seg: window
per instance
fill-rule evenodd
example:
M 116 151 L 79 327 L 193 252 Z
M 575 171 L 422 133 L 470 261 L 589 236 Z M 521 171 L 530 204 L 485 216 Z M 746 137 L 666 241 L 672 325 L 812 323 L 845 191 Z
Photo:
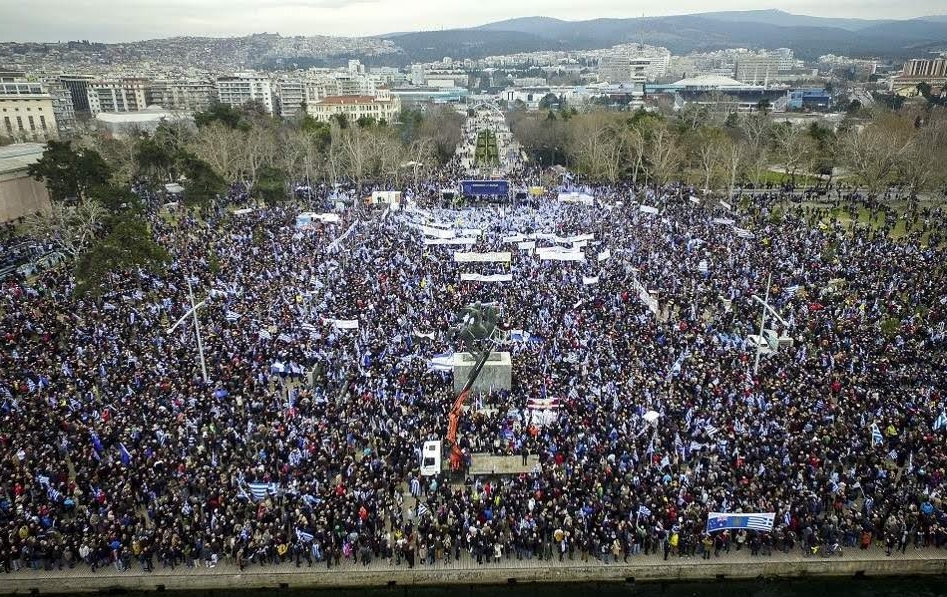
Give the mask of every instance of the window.
M 45 118 L 42 114 L 40 117 L 40 123 L 43 130 L 45 131 L 47 130 L 47 126 Z
M 34 118 L 31 114 L 31 116 L 28 116 L 29 125 L 31 131 L 35 131 L 36 130 L 35 121 L 34 123 Z
M 11 122 L 9 117 L 4 117 L 4 119 L 5 127 L 8 133 L 12 135 L 13 130 Z
M 15 118 L 17 119 L 18 129 L 19 131 L 23 131 L 24 129 L 22 119 L 19 115 Z

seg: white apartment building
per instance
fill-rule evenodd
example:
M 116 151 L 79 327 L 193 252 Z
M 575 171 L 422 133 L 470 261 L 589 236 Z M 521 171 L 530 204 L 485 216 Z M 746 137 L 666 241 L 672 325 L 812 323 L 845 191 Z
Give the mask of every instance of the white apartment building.
M 170 80 L 157 80 L 150 82 L 146 89 L 146 99 L 148 107 L 156 105 L 171 110 L 195 112 L 206 110 L 217 97 L 216 87 L 213 81 L 198 79 L 174 79 Z
M 94 115 L 102 112 L 117 113 L 138 111 L 147 107 L 146 91 L 149 81 L 145 79 L 129 78 L 127 79 L 94 81 L 88 84 L 87 91 L 89 110 Z
M 646 81 L 667 75 L 670 62 L 670 52 L 665 48 L 630 44 L 614 47 L 599 60 L 598 71 L 600 81 L 611 83 L 633 83 L 642 84 Z
M 59 138 L 54 108 L 54 98 L 38 83 L 23 81 L 13 81 L 0 84 L 0 135 L 18 142 L 41 141 Z
M 775 81 L 778 77 L 784 60 L 780 55 L 764 53 L 741 56 L 735 62 L 735 79 L 744 83 L 757 85 Z
M 306 85 L 303 81 L 296 79 L 289 80 L 281 80 L 276 83 L 276 93 L 278 98 L 279 110 L 280 117 L 287 118 L 292 117 L 298 113 L 306 100 Z
M 385 88 L 380 88 L 376 95 L 370 96 L 363 95 L 351 96 L 336 95 L 327 97 L 313 104 L 308 104 L 308 109 L 311 116 L 320 121 L 328 121 L 333 115 L 344 114 L 351 123 L 363 117 L 370 117 L 378 121 L 384 120 L 390 123 L 396 119 L 401 107 L 400 99 L 391 95 L 390 91 Z
M 270 79 L 264 76 L 247 73 L 217 78 L 217 88 L 218 98 L 221 103 L 234 107 L 238 107 L 252 101 L 260 101 L 267 113 L 273 114 L 273 91 Z

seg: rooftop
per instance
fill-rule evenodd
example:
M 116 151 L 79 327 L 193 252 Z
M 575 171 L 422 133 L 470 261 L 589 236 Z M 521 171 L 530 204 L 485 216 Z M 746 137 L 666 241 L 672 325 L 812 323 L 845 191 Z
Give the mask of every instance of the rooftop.
M 0 174 L 4 174 L 24 170 L 31 164 L 39 160 L 46 146 L 40 143 L 17 143 L 0 148 Z
M 713 88 L 717 87 L 724 88 L 748 88 L 755 87 L 726 76 L 710 74 L 682 79 L 673 84 L 674 86 L 685 87 L 704 87 Z
M 349 96 L 328 96 L 317 102 L 317 105 L 352 105 L 369 104 L 379 102 L 387 102 L 390 100 L 380 100 L 374 96 L 360 95 L 353 95 Z

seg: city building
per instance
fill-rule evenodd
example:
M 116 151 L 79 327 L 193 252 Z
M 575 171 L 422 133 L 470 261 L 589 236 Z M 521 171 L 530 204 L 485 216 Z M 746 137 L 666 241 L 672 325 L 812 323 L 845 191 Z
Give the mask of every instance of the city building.
M 206 110 L 217 97 L 217 91 L 214 82 L 206 79 L 164 79 L 151 81 L 146 88 L 146 106 L 160 106 L 172 110 L 194 112 Z
M 44 141 L 50 139 L 57 139 L 59 135 L 53 103 L 53 98 L 40 83 L 21 80 L 15 80 L 11 77 L 8 82 L 0 83 L 0 135 L 19 142 L 32 141 Z
M 829 109 L 832 104 L 832 99 L 830 94 L 823 88 L 804 88 L 802 89 L 794 89 L 787 92 L 787 108 L 791 110 L 823 111 Z
M 781 64 L 783 63 L 780 55 L 768 54 L 753 54 L 739 57 L 736 61 L 735 66 L 735 79 L 740 82 L 750 84 L 760 84 L 765 85 L 778 79 Z
M 377 85 L 392 86 L 399 86 L 405 84 L 408 80 L 408 75 L 397 68 L 393 67 L 372 67 L 370 71 L 370 77 Z
M 273 113 L 273 92 L 270 79 L 264 76 L 247 73 L 243 73 L 230 76 L 217 78 L 217 86 L 218 98 L 221 103 L 234 107 L 238 107 L 252 101 L 258 101 L 269 115 Z
M 75 111 L 71 93 L 61 81 L 57 79 L 48 79 L 43 82 L 44 87 L 51 97 L 53 110 L 57 125 L 60 135 L 67 135 L 76 131 L 77 123 Z
M 276 83 L 276 94 L 278 99 L 279 113 L 282 118 L 289 118 L 295 116 L 301 109 L 306 101 L 306 86 L 303 81 L 296 79 L 290 80 L 281 80 Z
M 89 113 L 90 109 L 88 95 L 88 89 L 89 85 L 95 78 L 90 75 L 65 75 L 58 78 L 63 86 L 69 91 L 75 112 Z
M 381 88 L 376 95 L 370 96 L 363 95 L 349 96 L 332 96 L 326 97 L 311 105 L 307 106 L 310 114 L 316 119 L 322 121 L 327 121 L 334 115 L 344 114 L 350 122 L 363 117 L 370 117 L 378 121 L 384 120 L 393 123 L 401 109 L 400 99 L 385 88 Z
M 447 88 L 417 87 L 411 86 L 391 89 L 390 93 L 400 101 L 402 109 L 413 108 L 422 108 L 427 105 L 450 104 L 461 104 L 469 97 L 469 90 L 458 87 Z
M 28 167 L 40 159 L 45 148 L 42 143 L 17 143 L 0 148 L 0 222 L 7 222 L 35 212 L 49 210 L 50 200 L 45 184 L 36 180 L 27 173 Z
M 917 88 L 918 83 L 926 83 L 937 91 L 944 89 L 947 85 L 947 57 L 942 56 L 937 58 L 923 59 L 913 59 L 905 63 L 900 73 L 890 78 L 890 90 L 903 95 L 914 95 L 918 93 Z
M 630 83 L 639 84 L 662 77 L 667 73 L 670 62 L 670 52 L 665 48 L 659 48 L 634 44 L 614 46 L 598 59 L 598 72 L 600 81 L 609 83 L 622 84 Z
M 704 75 L 685 79 L 669 84 L 645 84 L 646 96 L 667 95 L 673 99 L 675 108 L 680 108 L 689 103 L 718 106 L 728 111 L 754 111 L 762 100 L 772 104 L 786 97 L 786 89 L 768 87 L 743 83 L 732 78 L 718 75 Z
M 146 89 L 149 84 L 148 79 L 134 78 L 115 80 L 102 80 L 89 82 L 87 91 L 89 111 L 94 115 L 103 112 L 117 113 L 138 111 L 143 109 L 147 106 Z
M 410 68 L 409 79 L 410 84 L 416 86 L 422 86 L 426 85 L 426 77 L 424 65 L 420 64 L 412 64 Z

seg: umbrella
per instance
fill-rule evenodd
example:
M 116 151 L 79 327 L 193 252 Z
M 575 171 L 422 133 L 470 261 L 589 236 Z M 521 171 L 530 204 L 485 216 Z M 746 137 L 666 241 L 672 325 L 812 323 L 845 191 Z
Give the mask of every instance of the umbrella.
M 643 419 L 648 423 L 655 424 L 660 415 L 658 412 L 652 410 L 647 412 L 643 415 Z

